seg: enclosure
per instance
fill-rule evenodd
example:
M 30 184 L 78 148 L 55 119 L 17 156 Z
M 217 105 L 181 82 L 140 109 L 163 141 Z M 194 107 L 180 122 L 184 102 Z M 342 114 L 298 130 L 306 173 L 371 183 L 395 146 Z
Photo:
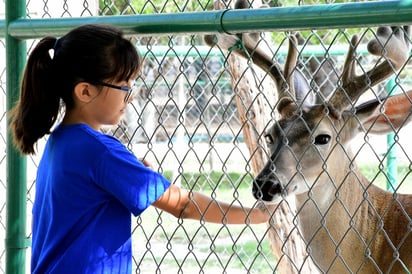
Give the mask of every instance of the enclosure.
M 288 38 L 292 32 L 298 34 L 299 69 L 308 80 L 311 90 L 316 91 L 336 87 L 342 81 L 341 74 L 352 34 L 358 34 L 361 39 L 358 49 L 357 72 L 361 74 L 383 61 L 367 52 L 366 43 L 377 36 L 377 25 L 402 26 L 412 24 L 412 1 L 355 2 L 341 1 L 252 1 L 245 10 L 233 10 L 234 2 L 204 1 L 97 0 L 11 1 L 0 3 L 3 16 L 0 25 L 3 31 L 0 63 L 1 79 L 1 118 L 0 145 L 5 153 L 0 161 L 0 273 L 29 273 L 30 267 L 31 208 L 35 197 L 34 189 L 36 169 L 45 140 L 39 141 L 37 155 L 25 158 L 18 154 L 9 140 L 7 113 L 19 96 L 19 83 L 26 56 L 41 38 L 49 35 L 59 37 L 75 26 L 86 23 L 105 23 L 121 27 L 134 43 L 144 59 L 144 67 L 138 79 L 140 90 L 120 125 L 102 130 L 117 137 L 139 157 L 145 158 L 174 183 L 192 190 L 198 190 L 216 199 L 245 206 L 255 206 L 260 203 L 252 195 L 252 182 L 271 155 L 265 141 L 265 134 L 278 116 L 276 112 L 278 101 L 274 85 L 267 73 L 258 68 L 251 59 L 238 58 L 235 51 L 243 51 L 250 56 L 241 39 L 228 50 L 221 47 L 217 40 L 211 46 L 205 43 L 204 34 L 258 33 L 254 38 L 258 43 L 267 45 L 273 60 L 283 66 L 287 57 Z M 319 273 L 312 261 L 311 241 L 302 236 L 293 194 L 276 205 L 271 205 L 267 208 L 273 211 L 273 219 L 269 224 L 255 225 L 218 225 L 195 221 L 178 219 L 152 208 L 133 220 L 134 273 Z M 412 101 L 406 92 L 412 90 L 410 56 L 403 66 L 388 79 L 369 89 L 355 104 L 377 98 L 384 102 L 387 95 L 404 94 L 409 100 L 409 112 L 400 128 L 393 127 L 393 132 L 386 135 L 376 135 L 366 130 L 353 141 L 353 161 L 372 183 L 393 193 L 393 204 L 399 203 L 397 198 L 400 193 L 412 193 L 412 144 L 409 139 L 412 133 L 412 125 L 406 122 L 411 120 Z M 344 239 L 337 240 L 335 258 L 339 261 Z M 405 240 L 412 237 L 412 216 L 405 213 L 409 223 L 409 232 L 403 236 Z M 399 246 L 393 244 L 393 261 L 399 261 Z M 277 233 L 280 240 L 272 248 L 268 238 Z M 404 265 L 402 273 L 410 273 L 411 269 Z M 337 189 L 336 200 L 340 204 L 340 193 Z M 366 261 L 371 255 L 365 254 Z M 348 273 L 357 271 L 348 269 Z

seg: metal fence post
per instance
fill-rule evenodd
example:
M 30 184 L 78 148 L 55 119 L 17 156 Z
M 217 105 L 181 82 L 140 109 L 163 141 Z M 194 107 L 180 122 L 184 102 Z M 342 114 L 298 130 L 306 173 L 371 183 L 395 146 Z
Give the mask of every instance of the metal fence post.
M 7 208 L 6 225 L 6 237 L 5 241 L 6 253 L 6 273 L 25 273 L 26 257 L 26 250 L 30 243 L 26 235 L 26 194 L 27 190 L 26 173 L 26 159 L 12 146 L 10 129 L 7 129 L 7 187 L 6 204 Z M 26 4 L 25 0 L 6 0 L 6 23 L 5 27 L 6 55 L 6 73 L 7 111 L 9 112 L 15 103 L 19 96 L 19 88 L 21 75 L 26 59 L 26 42 L 12 37 L 8 32 L 8 25 L 14 20 L 25 17 L 26 13 Z M 7 116 L 8 120 L 9 123 L 9 116 Z
M 395 133 L 392 132 L 387 134 L 387 186 L 387 190 L 393 192 L 396 190 L 397 184 L 397 164 L 396 147 L 397 145 L 395 141 Z M 395 80 L 395 75 L 388 80 L 387 86 L 387 90 L 388 96 L 395 95 L 397 92 L 397 88 Z

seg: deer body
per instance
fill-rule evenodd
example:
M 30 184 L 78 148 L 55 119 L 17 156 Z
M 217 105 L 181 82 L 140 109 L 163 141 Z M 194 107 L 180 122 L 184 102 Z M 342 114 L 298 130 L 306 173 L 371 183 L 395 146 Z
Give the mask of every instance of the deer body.
M 368 49 L 370 53 L 381 57 L 382 61 L 360 76 L 355 74 L 356 50 L 359 40 L 357 36 L 352 37 L 341 78 L 341 83 L 336 83 L 335 90 L 323 92 L 330 95 L 320 104 L 307 103 L 302 101 L 311 96 L 309 86 L 296 68 L 298 55 L 295 36 L 290 36 L 288 56 L 283 71 L 271 56 L 266 57 L 260 43 L 246 34 L 227 35 L 217 41 L 220 47 L 229 49 L 240 36 L 246 53 L 238 50 L 239 55 L 251 60 L 269 74 L 278 87 L 278 100 L 276 104 L 279 117 L 266 133 L 266 139 L 270 154 L 270 158 L 266 165 L 256 177 L 253 184 L 253 193 L 256 199 L 262 200 L 270 205 L 279 204 L 286 196 L 295 195 L 299 230 L 306 244 L 308 253 L 322 273 L 365 273 L 409 273 L 412 269 L 412 195 L 391 193 L 377 187 L 367 180 L 358 169 L 350 148 L 350 142 L 360 134 L 379 133 L 388 133 L 405 125 L 412 120 L 412 91 L 404 91 L 398 95 L 386 98 L 382 102 L 377 99 L 355 106 L 355 102 L 369 88 L 384 80 L 403 67 L 409 58 L 409 27 L 392 29 L 388 27 L 379 27 L 375 38 L 369 42 Z M 214 44 L 216 39 L 208 35 L 205 40 L 210 44 Z
M 310 250 L 310 254 L 314 259 L 315 264 L 325 273 L 381 273 L 406 273 L 403 265 L 395 259 L 397 251 L 400 255 L 400 260 L 408 269 L 412 269 L 412 236 L 410 228 L 410 216 L 412 216 L 412 202 L 411 195 L 398 194 L 395 201 L 393 194 L 383 190 L 371 184 L 357 169 L 353 169 L 347 174 L 351 161 L 340 158 L 342 160 L 334 163 L 329 161 L 325 164 L 331 169 L 341 169 L 341 171 L 329 170 L 335 177 L 329 178 L 325 176 L 317 181 L 315 185 L 310 191 L 296 195 L 296 203 L 301 232 Z M 339 186 L 335 182 L 342 182 Z
M 327 209 L 328 213 L 323 217 L 316 213 L 319 209 L 315 206 L 316 200 L 311 205 L 307 205 L 307 195 L 302 203 L 297 197 L 297 206 L 301 209 L 298 215 L 302 232 L 304 239 L 310 239 L 308 245 L 311 255 L 319 269 L 324 273 L 407 273 L 405 269 L 411 269 L 411 235 L 403 239 L 409 232 L 407 219 L 396 206 L 387 204 L 387 212 L 376 211 L 376 205 L 369 205 L 359 194 L 355 194 L 356 198 L 340 197 L 342 204 L 335 204 Z M 372 186 L 374 194 L 382 195 L 381 190 Z M 362 206 L 348 209 L 348 202 Z M 393 220 L 397 220 L 402 228 L 395 226 Z M 400 255 L 399 259 L 395 259 L 397 251 Z M 394 230 L 398 233 L 390 233 Z

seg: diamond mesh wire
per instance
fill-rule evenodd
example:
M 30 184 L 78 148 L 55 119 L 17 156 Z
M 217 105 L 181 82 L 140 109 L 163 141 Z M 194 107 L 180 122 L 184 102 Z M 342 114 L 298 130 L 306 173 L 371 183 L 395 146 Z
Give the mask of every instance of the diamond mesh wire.
M 263 140 L 264 131 L 270 126 L 270 121 L 276 117 L 275 108 L 277 102 L 267 95 L 264 82 L 269 76 L 256 74 L 256 69 L 250 61 L 240 75 L 254 74 L 249 83 L 252 97 L 246 102 L 237 91 L 242 83 L 231 83 L 236 76 L 231 69 L 231 54 L 215 46 L 211 48 L 205 45 L 201 36 L 197 35 L 182 36 L 135 36 L 131 37 L 144 58 L 143 74 L 139 79 L 141 90 L 119 126 L 101 129 L 117 137 L 137 155 L 150 161 L 158 171 L 164 173 L 174 183 L 186 188 L 200 191 L 214 198 L 245 206 L 252 206 L 256 203 L 251 194 L 251 185 L 254 169 L 252 158 L 263 145 L 251 148 L 245 143 L 244 130 L 251 126 Z M 300 272 L 313 254 L 308 240 L 303 248 L 307 254 L 301 262 L 293 262 L 294 258 L 288 253 L 288 241 L 293 241 L 295 233 L 302 238 L 298 228 L 298 218 L 293 218 L 291 231 L 276 231 L 268 229 L 266 225 L 228 226 L 176 219 L 151 207 L 133 222 L 134 272 L 139 273 L 209 273 L 213 271 L 220 273 L 275 273 L 283 260 L 293 264 L 294 272 Z M 360 32 L 365 39 L 375 36 L 375 29 L 319 30 L 301 31 L 299 41 L 301 49 L 300 67 L 309 81 L 310 86 L 316 93 L 340 84 L 340 73 L 351 34 Z M 37 1 L 31 0 L 26 2 L 28 18 L 50 18 L 104 15 L 148 14 L 211 10 L 213 1 L 69 1 Z M 384 188 L 388 177 L 386 169 L 388 156 L 385 137 L 368 134 L 355 140 L 354 159 L 361 164 L 363 174 L 374 183 Z M 395 191 L 393 203 L 398 204 L 397 193 L 412 192 L 412 182 L 411 147 L 407 137 L 411 131 L 411 125 L 406 125 L 400 130 L 396 130 L 393 139 L 397 157 L 399 161 L 397 184 L 391 187 Z M 5 228 L 6 163 L 4 154 L 0 159 L 1 176 L 0 181 L 0 234 L 4 240 Z M 34 198 L 35 174 L 39 156 L 28 158 L 28 236 L 30 236 L 30 213 Z M 273 46 L 262 36 L 257 38 L 260 43 L 269 43 L 274 56 L 282 65 L 285 61 L 286 34 L 271 34 Z M 1 99 L 2 107 L 0 141 L 2 151 L 6 151 L 5 78 L 5 63 L 0 63 Z M 273 108 L 262 129 L 246 122 L 254 116 L 254 104 L 262 101 Z M 395 81 L 399 93 L 409 89 L 410 67 L 404 67 Z M 327 235 L 334 241 L 337 260 L 347 264 L 340 254 L 350 229 L 339 239 L 327 231 Z M 270 248 L 268 237 L 278 237 L 284 243 L 281 256 L 276 259 Z M 360 73 L 370 68 L 376 61 L 362 51 L 359 59 Z M 386 92 L 385 83 L 368 91 L 366 98 L 382 97 Z M 4 241 L 0 241 L 0 273 L 5 273 L 5 252 Z M 391 252 L 397 261 L 400 246 L 410 234 L 403 236 L 397 245 L 393 243 Z M 345 216 L 351 220 L 353 213 L 347 208 L 337 192 L 336 203 L 343 207 Z M 281 204 L 293 211 L 291 201 L 285 200 L 271 209 L 279 214 Z M 268 1 L 268 5 L 324 4 L 316 1 L 293 3 L 273 3 Z M 372 262 L 378 267 L 367 251 L 362 264 Z M 383 223 L 375 233 L 386 233 Z M 29 52 L 36 41 L 28 41 Z M 3 56 L 5 52 L 4 41 L 0 41 Z M 371 204 L 365 191 L 364 203 Z M 243 114 L 239 109 L 240 104 L 247 110 Z M 354 212 L 360 211 L 362 205 L 356 205 Z M 352 168 L 347 174 L 358 174 Z M 233 3 L 225 2 L 226 7 L 231 7 Z M 325 163 L 324 172 L 328 174 L 328 167 Z M 309 191 L 308 203 L 313 202 Z M 322 213 L 315 203 L 315 211 Z M 366 248 L 372 243 L 364 242 Z M 246 116 L 244 123 L 240 117 Z M 39 145 L 40 152 L 44 140 Z M 352 157 L 348 152 L 344 157 Z
M 6 189 L 7 184 L 6 179 L 6 124 L 7 124 L 5 111 L 6 107 L 6 94 L 5 85 L 6 81 L 5 62 L 5 42 L 3 38 L 0 41 L 1 52 L 0 61 L 0 101 L 1 105 L 0 128 L 0 150 L 4 152 L 0 158 L 0 175 L 1 173 L 0 182 L 0 274 L 5 272 L 4 258 L 5 260 L 5 247 L 4 243 L 6 227 Z

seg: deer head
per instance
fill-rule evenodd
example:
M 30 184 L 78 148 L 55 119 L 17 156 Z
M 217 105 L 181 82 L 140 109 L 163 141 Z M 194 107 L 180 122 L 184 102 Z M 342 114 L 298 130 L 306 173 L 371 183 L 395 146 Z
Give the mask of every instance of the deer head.
M 331 175 L 327 169 L 339 169 L 343 163 L 342 154 L 349 162 L 353 161 L 348 156 L 347 145 L 358 133 L 364 130 L 375 133 L 386 133 L 411 120 L 409 111 L 412 91 L 388 98 L 381 102 L 377 99 L 356 106 L 357 99 L 371 87 L 381 82 L 402 68 L 409 57 L 409 27 L 399 28 L 379 27 L 375 38 L 368 43 L 368 51 L 372 54 L 381 57 L 381 62 L 368 71 L 360 75 L 356 75 L 355 70 L 357 61 L 356 48 L 360 42 L 357 35 L 352 37 L 341 77 L 335 91 L 322 91 L 323 94 L 333 94 L 321 104 L 313 104 L 314 100 L 309 98 L 314 97 L 304 76 L 296 67 L 299 53 L 297 49 L 297 40 L 294 35 L 289 35 L 289 48 L 286 62 L 283 71 L 274 59 L 270 51 L 264 48 L 255 35 L 244 34 L 219 36 L 206 35 L 205 40 L 210 45 L 218 43 L 221 48 L 229 49 L 241 39 L 242 47 L 234 51 L 239 55 L 250 59 L 272 77 L 278 87 L 278 100 L 277 107 L 280 117 L 267 132 L 265 136 L 271 154 L 270 159 L 255 180 L 253 186 L 253 193 L 256 198 L 271 202 L 276 202 L 286 195 L 303 193 L 314 187 L 315 183 L 327 180 Z M 396 102 L 405 102 L 403 111 L 396 107 Z M 384 107 L 379 108 L 382 102 Z
M 381 102 L 377 99 L 355 106 L 357 100 L 367 89 L 386 79 L 401 68 L 409 58 L 408 38 L 409 27 L 399 28 L 379 27 L 376 38 L 368 43 L 368 50 L 372 55 L 382 56 L 383 61 L 370 70 L 361 75 L 355 75 L 356 53 L 356 47 L 359 42 L 358 35 L 352 37 L 347 57 L 344 65 L 341 82 L 331 96 L 324 104 L 299 107 L 299 103 L 296 99 L 296 94 L 306 91 L 298 90 L 294 80 L 294 70 L 297 60 L 296 39 L 291 35 L 288 56 L 283 74 L 286 81 L 282 83 L 279 102 L 277 109 L 280 114 L 280 119 L 274 123 L 265 136 L 271 153 L 270 159 L 264 168 L 255 179 L 253 187 L 253 193 L 256 198 L 271 202 L 276 202 L 284 196 L 306 192 L 315 187 L 324 187 L 322 182 L 329 182 L 334 179 L 337 187 L 344 181 L 343 174 L 340 180 L 336 180 L 335 174 L 346 165 L 353 165 L 352 160 L 349 154 L 348 144 L 360 131 L 367 131 L 375 133 L 387 133 L 411 120 L 410 107 L 412 95 L 412 91 L 388 98 L 383 103 L 384 108 L 379 108 Z M 405 102 L 403 108 L 396 105 L 401 102 Z

